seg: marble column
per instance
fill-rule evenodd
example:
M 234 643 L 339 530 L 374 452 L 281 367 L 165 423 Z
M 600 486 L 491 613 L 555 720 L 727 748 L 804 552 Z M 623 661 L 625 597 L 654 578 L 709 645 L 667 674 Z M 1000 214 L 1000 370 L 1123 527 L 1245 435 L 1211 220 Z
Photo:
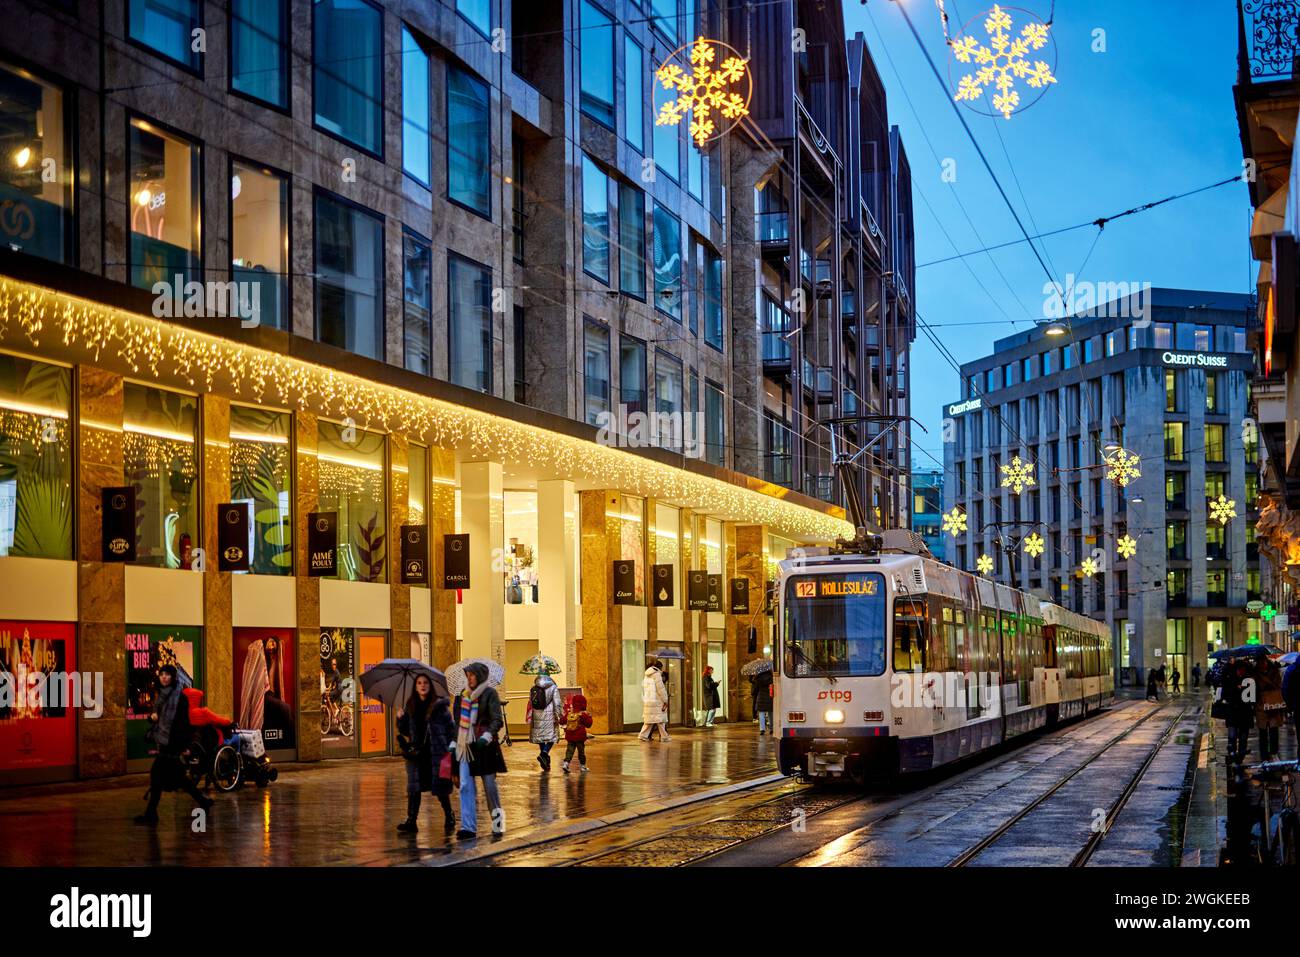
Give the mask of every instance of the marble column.
M 537 509 L 538 535 L 539 627 L 538 638 L 539 652 L 554 657 L 564 670 L 553 677 L 561 687 L 571 684 L 575 666 L 574 660 L 577 612 L 573 600 L 574 589 L 576 517 L 574 513 L 574 483 L 566 480 L 550 480 L 538 482 Z
M 462 657 L 490 657 L 500 662 L 505 661 L 504 610 L 504 509 L 502 464 L 494 462 L 464 463 L 461 468 L 461 504 L 462 530 L 470 535 L 470 569 L 471 587 L 463 591 L 462 620 L 464 631 L 462 638 Z
M 679 514 L 678 532 L 679 537 L 678 562 L 679 567 L 675 570 L 676 604 L 673 613 L 682 615 L 683 642 L 686 659 L 683 663 L 683 713 L 686 725 L 693 724 L 697 706 L 697 690 L 707 662 L 707 645 L 699 645 L 700 638 L 696 629 L 697 613 L 688 610 L 688 573 L 698 566 L 698 557 L 694 554 L 696 546 L 693 528 L 695 519 L 693 511 L 682 509 Z
M 208 393 L 199 397 L 204 457 L 201 496 L 203 513 L 201 541 L 205 556 L 204 589 L 203 598 L 204 610 L 205 704 L 220 714 L 234 715 L 233 682 L 232 573 L 219 571 L 218 528 L 218 506 L 229 502 L 231 497 L 230 436 L 230 403 L 228 399 Z
M 621 504 L 619 492 L 597 490 L 580 492 L 582 619 L 582 637 L 577 643 L 577 680 L 588 700 L 596 734 L 623 731 L 622 654 L 622 607 L 613 604 L 613 562 L 619 557 L 621 549 Z
M 320 686 L 320 578 L 309 577 L 308 534 L 308 515 L 319 508 L 318 437 L 317 416 L 312 413 L 299 411 L 294 414 L 296 497 L 294 536 L 297 637 L 298 712 L 297 753 L 298 761 L 319 761 L 322 756 L 320 724 L 321 697 Z
M 729 698 L 735 714 L 752 717 L 752 708 L 748 682 L 741 677 L 740 668 L 745 662 L 762 656 L 762 649 L 766 643 L 763 625 L 767 618 L 762 613 L 765 582 L 765 527 L 760 525 L 728 525 L 725 530 L 726 548 L 726 573 L 723 585 L 723 597 L 726 621 L 728 672 L 731 676 Z M 742 615 L 730 614 L 730 581 L 733 577 L 747 579 L 750 613 Z M 757 650 L 751 655 L 747 650 L 750 627 L 757 628 Z
M 433 663 L 436 668 L 444 669 L 457 660 L 456 607 L 456 591 L 442 588 L 444 565 L 443 536 L 455 533 L 455 454 L 452 450 L 429 447 L 429 470 L 431 482 L 430 500 L 427 510 L 431 576 L 430 580 Z
M 390 635 L 388 647 L 388 655 L 405 658 L 411 655 L 411 586 L 401 584 L 401 570 L 402 526 L 409 522 L 409 442 L 405 436 L 393 433 L 388 438 L 389 469 L 388 500 L 388 575 L 390 602 Z
M 87 718 L 84 711 L 78 710 L 79 775 L 86 778 L 123 774 L 126 770 L 125 708 L 127 696 L 125 668 L 125 576 L 123 563 L 102 563 L 102 488 L 123 485 L 124 473 L 122 424 L 124 399 L 122 378 L 97 368 L 82 366 L 76 367 L 78 468 L 77 518 L 78 526 L 78 591 L 79 605 L 78 668 L 84 672 L 103 673 L 104 692 L 103 713 L 99 718 Z

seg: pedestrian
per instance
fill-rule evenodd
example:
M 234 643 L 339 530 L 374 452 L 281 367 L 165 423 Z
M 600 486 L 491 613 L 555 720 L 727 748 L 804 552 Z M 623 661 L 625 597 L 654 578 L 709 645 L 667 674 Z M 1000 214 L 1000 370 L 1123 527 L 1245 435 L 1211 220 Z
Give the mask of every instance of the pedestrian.
M 1148 672 L 1146 694 L 1146 700 L 1150 701 L 1154 700 L 1158 701 L 1158 677 L 1156 668 L 1149 668 Z
M 1255 722 L 1255 693 L 1253 668 L 1248 660 L 1240 659 L 1225 665 L 1221 685 L 1223 707 L 1222 711 L 1228 732 L 1228 763 L 1241 763 L 1248 752 L 1249 733 Z
M 1192 686 L 1194 690 L 1199 689 L 1202 673 L 1200 664 L 1196 661 L 1191 672 L 1192 682 Z
M 1255 723 L 1259 730 L 1260 759 L 1266 761 L 1278 756 L 1280 729 L 1285 722 L 1286 704 L 1282 689 L 1282 675 L 1280 666 L 1261 649 L 1255 656 Z
M 459 789 L 461 817 L 457 838 L 469 839 L 477 837 L 477 792 L 474 780 L 480 777 L 492 817 L 491 829 L 494 835 L 504 834 L 505 822 L 495 775 L 507 771 L 498 736 L 505 722 L 499 694 L 488 683 L 488 670 L 486 665 L 475 661 L 465 667 L 466 689 L 457 695 L 451 709 L 456 728 L 453 786 Z
M 158 749 L 150 774 L 150 783 L 148 805 L 145 812 L 134 819 L 136 824 L 153 825 L 158 823 L 157 807 L 164 791 L 184 790 L 204 812 L 213 806 L 213 800 L 200 793 L 187 772 L 182 757 L 189 746 L 193 734 L 189 718 L 189 702 L 180 686 L 175 666 L 168 664 L 159 669 L 160 690 L 151 717 L 153 723 L 146 736 Z
M 1172 694 L 1179 694 L 1180 690 L 1181 674 L 1175 664 L 1172 668 L 1170 679 L 1172 687 Z
M 1291 714 L 1293 726 L 1293 732 L 1300 738 L 1300 657 L 1290 664 L 1283 677 L 1282 688 L 1283 697 Z
M 588 736 L 588 730 L 593 724 L 593 718 L 587 710 L 588 702 L 584 695 L 579 693 L 574 695 L 565 710 L 563 723 L 566 749 L 562 765 L 563 772 L 569 774 L 571 761 L 576 750 L 581 771 L 586 773 L 589 769 L 586 764 L 586 743 Z
M 772 672 L 768 671 L 758 675 L 755 680 L 755 709 L 758 716 L 760 727 L 760 735 L 768 733 L 771 727 L 773 704 L 773 679 Z
M 406 762 L 407 784 L 407 815 L 405 820 L 397 825 L 397 830 L 412 834 L 418 829 L 417 820 L 423 792 L 432 792 L 444 811 L 444 833 L 449 834 L 455 829 L 456 823 L 450 801 L 452 779 L 451 742 L 455 732 L 447 699 L 435 696 L 430 678 L 422 674 L 417 676 L 412 693 L 405 706 L 397 711 L 398 742 Z
M 1157 685 L 1158 689 L 1157 694 L 1158 699 L 1165 694 L 1167 679 L 1165 666 L 1162 664 L 1157 670 Z
M 649 741 L 651 732 L 657 728 L 665 743 L 671 740 L 667 730 L 668 714 L 668 697 L 662 674 L 662 664 L 656 660 L 646 669 L 642 684 L 643 714 L 643 725 L 638 738 L 643 741 Z
M 705 712 L 704 727 L 709 728 L 715 727 L 714 720 L 717 710 L 721 707 L 720 696 L 720 684 L 713 676 L 713 666 L 706 666 L 702 679 L 703 693 L 702 705 Z
M 544 674 L 537 676 L 529 694 L 525 718 L 530 727 L 530 742 L 538 745 L 539 751 L 537 760 L 543 772 L 549 772 L 551 765 L 550 752 L 559 738 L 563 712 L 563 705 L 553 679 Z

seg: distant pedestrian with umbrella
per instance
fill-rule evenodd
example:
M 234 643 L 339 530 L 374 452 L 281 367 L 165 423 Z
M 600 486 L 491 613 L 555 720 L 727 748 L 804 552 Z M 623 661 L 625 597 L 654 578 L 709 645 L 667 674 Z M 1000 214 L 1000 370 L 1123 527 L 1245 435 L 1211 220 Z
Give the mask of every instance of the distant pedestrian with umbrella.
M 530 691 L 525 719 L 530 727 L 529 740 L 540 748 L 536 759 L 544 772 L 549 772 L 551 765 L 550 752 L 559 738 L 559 732 L 562 721 L 563 707 L 556 684 L 548 674 L 538 674 Z
M 457 769 L 455 783 L 459 790 L 462 820 L 457 835 L 459 839 L 471 839 L 477 837 L 477 790 L 474 778 L 482 778 L 485 795 L 492 815 L 492 833 L 496 835 L 504 834 L 504 818 L 495 774 L 507 772 L 498 737 L 504 725 L 504 715 L 500 698 L 495 688 L 489 684 L 489 664 L 475 660 L 463 666 L 465 688 L 457 694 L 451 711 L 457 727 L 454 759 Z
M 759 735 L 767 734 L 771 725 L 773 705 L 773 680 L 772 671 L 768 669 L 757 674 L 754 679 L 753 698 L 753 706 L 760 725 Z
M 713 666 L 706 666 L 702 679 L 703 693 L 702 705 L 705 712 L 704 728 L 715 728 L 714 720 L 717 710 L 721 708 L 720 694 L 721 684 L 713 676 Z
M 668 713 L 668 697 L 662 674 L 662 664 L 656 659 L 647 668 L 644 675 L 642 685 L 643 713 L 643 726 L 638 736 L 640 740 L 649 742 L 652 731 L 657 727 L 665 743 L 671 740 L 667 731 Z
M 411 695 L 404 708 L 398 709 L 398 741 L 406 761 L 407 781 L 407 818 L 396 827 L 400 832 L 413 833 L 418 829 L 417 821 L 422 792 L 433 792 L 444 812 L 444 832 L 450 834 L 457 826 L 450 802 L 453 773 L 450 748 L 455 732 L 447 698 L 435 696 L 432 682 L 428 676 L 421 674 L 415 678 Z

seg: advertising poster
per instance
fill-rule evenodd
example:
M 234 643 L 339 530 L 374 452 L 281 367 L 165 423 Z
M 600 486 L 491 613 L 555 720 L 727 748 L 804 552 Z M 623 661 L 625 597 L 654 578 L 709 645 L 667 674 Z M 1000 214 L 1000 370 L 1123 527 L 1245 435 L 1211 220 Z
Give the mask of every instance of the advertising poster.
M 384 706 L 379 700 L 366 697 L 361 695 L 360 749 L 362 754 L 386 753 L 388 749 L 387 734 L 387 719 Z M 363 674 L 371 668 L 383 661 L 386 656 L 386 636 L 382 634 L 362 634 L 357 637 L 357 648 L 359 660 L 359 674 Z
M 322 629 L 320 636 L 320 684 L 322 699 L 320 722 L 323 751 L 328 756 L 354 756 L 356 752 L 355 726 L 356 721 L 355 636 L 353 629 Z
M 296 676 L 295 672 L 294 631 L 287 629 L 234 629 L 233 669 L 235 710 L 234 719 L 241 728 L 261 729 L 267 750 L 296 748 L 295 719 Z
M 156 752 L 145 736 L 152 723 L 150 717 L 160 686 L 157 670 L 168 663 L 174 665 L 190 677 L 193 686 L 200 689 L 204 687 L 202 641 L 202 630 L 196 627 L 138 626 L 127 624 L 125 638 L 127 695 L 126 716 L 127 760 L 147 759 Z
M 70 767 L 76 764 L 76 733 L 75 702 L 69 701 L 68 692 L 71 687 L 80 696 L 80 680 L 73 684 L 62 677 L 75 669 L 74 628 L 72 624 L 0 621 L 0 772 L 40 768 Z

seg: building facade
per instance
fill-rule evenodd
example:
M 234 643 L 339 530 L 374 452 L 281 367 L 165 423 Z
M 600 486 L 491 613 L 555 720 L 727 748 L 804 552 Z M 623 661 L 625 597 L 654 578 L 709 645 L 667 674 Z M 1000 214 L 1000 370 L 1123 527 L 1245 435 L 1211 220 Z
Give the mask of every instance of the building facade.
M 1117 665 L 1139 681 L 1146 668 L 1175 663 L 1183 675 L 1215 649 L 1240 644 L 1259 631 L 1260 621 L 1244 609 L 1262 593 L 1255 533 L 1259 507 L 1258 446 L 1244 422 L 1253 360 L 1246 343 L 1249 298 L 1238 294 L 1152 289 L 1090 309 L 1058 325 L 1061 334 L 1050 336 L 1048 324 L 996 341 L 991 356 L 962 365 L 962 394 L 946 406 L 944 507 L 964 513 L 967 530 L 949 541 L 949 561 L 964 569 L 990 568 L 989 575 L 1111 624 L 1116 639 Z M 1135 457 L 1138 474 L 1122 487 L 1111 464 L 1119 453 Z M 1234 515 L 1218 522 L 1212 507 L 1222 496 Z M 1022 465 L 1020 489 L 1013 480 Z
M 727 11 L 704 0 L 181 1 L 0 1 L 0 56 L 0 647 L 6 672 L 102 675 L 103 715 L 34 700 L 0 715 L 0 781 L 120 773 L 148 757 L 143 735 L 159 662 L 181 663 L 219 711 L 264 721 L 269 742 L 302 760 L 387 753 L 390 716 L 359 694 L 358 675 L 384 655 L 419 656 L 440 666 L 475 655 L 503 662 L 508 701 L 527 692 L 521 662 L 539 652 L 560 663 L 559 685 L 584 688 L 601 731 L 640 725 L 640 681 L 648 653 L 668 650 L 672 722 L 691 723 L 703 664 L 724 677 L 726 718 L 749 717 L 741 674 L 750 626 L 769 633 L 764 590 L 786 548 L 847 532 L 828 457 L 827 418 L 893 415 L 906 408 L 911 276 L 910 183 L 903 151 L 860 36 L 846 41 L 840 4 L 783 2 Z M 750 119 L 697 149 L 686 125 L 657 125 L 656 69 L 699 35 L 720 40 L 799 83 L 782 85 L 756 68 Z M 908 520 L 887 462 L 906 453 L 907 431 L 892 430 L 859 480 L 882 525 Z M 777 180 L 786 191 L 789 261 L 767 250 L 760 196 Z M 790 372 L 772 375 L 760 318 L 769 302 L 789 314 Z M 862 443 L 885 426 L 880 418 L 847 423 L 849 443 Z M 796 27 L 813 41 L 802 57 L 789 49 Z M 222 567 L 234 552 L 247 554 L 250 574 Z M 697 597 L 690 573 L 712 576 Z M 817 254 L 811 269 L 792 250 Z
M 933 556 L 941 561 L 947 560 L 947 548 L 945 536 L 942 529 L 944 485 L 944 472 L 940 469 L 914 469 L 912 475 L 913 500 L 912 521 L 912 530 L 921 536 Z

